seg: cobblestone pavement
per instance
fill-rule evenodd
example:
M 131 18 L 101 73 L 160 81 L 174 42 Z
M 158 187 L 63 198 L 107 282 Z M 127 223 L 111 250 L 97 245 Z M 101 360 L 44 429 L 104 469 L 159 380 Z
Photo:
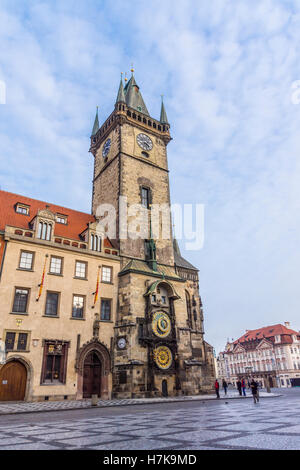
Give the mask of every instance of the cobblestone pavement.
M 21 413 L 38 412 L 60 410 L 66 410 L 87 408 L 91 407 L 91 400 L 67 400 L 63 401 L 54 401 L 32 402 L 33 403 L 25 402 L 0 402 L 0 415 L 9 414 Z M 108 400 L 98 400 L 98 407 L 104 407 L 136 405 L 176 402 L 181 401 L 208 400 L 216 400 L 216 395 L 198 395 L 196 396 L 187 396 L 163 398 L 130 399 Z M 225 396 L 221 394 L 221 399 L 244 399 L 244 397 L 240 397 L 236 391 L 231 391 Z M 269 398 L 279 395 L 272 393 L 260 392 L 261 396 Z M 251 394 L 248 393 L 247 398 L 252 398 Z
M 290 396 L 285 395 L 272 399 L 261 399 L 257 405 L 252 400 L 194 401 L 163 404 L 159 403 L 149 406 L 116 408 L 100 408 L 84 410 L 76 410 L 72 412 L 40 413 L 17 416 L 10 415 L 0 417 L 0 450 L 37 449 L 41 450 L 74 449 L 115 450 L 172 450 L 237 449 L 281 449 L 300 450 L 300 391 L 293 391 Z

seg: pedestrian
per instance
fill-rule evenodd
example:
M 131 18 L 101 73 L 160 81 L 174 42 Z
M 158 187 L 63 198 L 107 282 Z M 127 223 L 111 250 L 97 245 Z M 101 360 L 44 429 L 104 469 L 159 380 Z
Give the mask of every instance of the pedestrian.
M 258 383 L 253 379 L 252 378 L 251 385 L 251 389 L 254 401 L 254 403 L 255 403 L 259 402 L 258 387 Z
M 243 394 L 243 396 L 246 396 L 246 384 L 244 378 L 242 378 L 241 382 L 241 386 Z
M 215 385 L 215 389 L 217 398 L 220 398 L 219 391 L 219 383 L 217 379 L 216 378 Z
M 222 384 L 224 390 L 225 396 L 227 395 L 227 391 L 228 385 L 226 381 L 225 380 L 224 378 Z
M 239 392 L 239 395 L 242 396 L 242 391 L 241 386 L 242 388 L 241 382 L 242 381 L 238 380 L 236 386 L 237 384 L 237 388 Z

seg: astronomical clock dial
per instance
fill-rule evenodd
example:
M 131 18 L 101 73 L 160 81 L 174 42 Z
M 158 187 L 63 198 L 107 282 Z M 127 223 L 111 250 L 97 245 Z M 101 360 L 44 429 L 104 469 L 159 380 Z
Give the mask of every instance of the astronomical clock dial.
M 125 338 L 119 338 L 117 342 L 118 348 L 120 349 L 124 349 L 126 346 L 126 342 Z
M 111 144 L 111 139 L 107 139 L 103 146 L 102 154 L 103 158 L 107 158 L 106 157 L 108 154 L 110 150 Z
M 166 346 L 160 346 L 154 349 L 154 360 L 156 364 L 160 369 L 165 370 L 169 369 L 171 367 L 173 359 L 172 358 L 172 353 L 170 349 Z
M 168 336 L 171 330 L 171 322 L 169 316 L 163 311 L 158 311 L 153 314 L 152 321 L 152 327 L 153 333 L 157 336 L 161 338 L 164 338 Z
M 148 136 L 142 133 L 139 133 L 137 137 L 137 142 L 140 147 L 144 150 L 149 151 L 153 148 L 153 144 L 151 138 Z

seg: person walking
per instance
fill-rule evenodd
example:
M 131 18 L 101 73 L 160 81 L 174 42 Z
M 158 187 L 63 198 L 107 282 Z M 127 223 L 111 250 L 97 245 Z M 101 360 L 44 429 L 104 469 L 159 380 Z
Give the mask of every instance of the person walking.
M 239 379 L 237 382 L 237 388 L 239 392 L 239 395 L 242 396 L 242 387 L 241 382 Z
M 244 378 L 242 378 L 241 382 L 241 386 L 243 394 L 243 396 L 246 396 L 246 384 Z
M 253 378 L 251 382 L 250 386 L 251 384 L 251 389 L 254 401 L 254 403 L 260 402 L 259 401 L 258 388 L 258 384 Z
M 225 380 L 224 378 L 222 384 L 224 390 L 225 396 L 227 395 L 227 391 L 228 385 L 226 381 Z
M 216 378 L 215 385 L 215 389 L 217 398 L 220 398 L 219 391 L 219 383 L 217 379 Z

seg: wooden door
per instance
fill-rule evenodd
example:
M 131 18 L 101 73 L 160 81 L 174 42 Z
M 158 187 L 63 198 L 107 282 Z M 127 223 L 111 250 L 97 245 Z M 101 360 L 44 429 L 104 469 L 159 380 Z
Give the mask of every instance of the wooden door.
M 11 361 L 6 364 L 0 369 L 0 401 L 19 401 L 24 400 L 25 396 L 26 385 L 27 377 L 27 373 L 26 369 L 24 365 L 17 361 Z
M 85 360 L 84 364 L 83 377 L 83 398 L 90 398 L 92 394 L 97 394 L 100 398 L 101 394 L 101 362 L 96 352 L 91 351 L 88 355 Z

